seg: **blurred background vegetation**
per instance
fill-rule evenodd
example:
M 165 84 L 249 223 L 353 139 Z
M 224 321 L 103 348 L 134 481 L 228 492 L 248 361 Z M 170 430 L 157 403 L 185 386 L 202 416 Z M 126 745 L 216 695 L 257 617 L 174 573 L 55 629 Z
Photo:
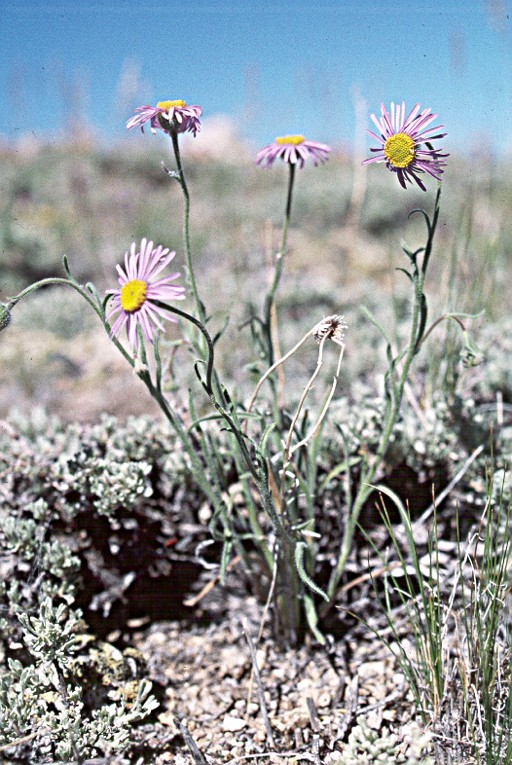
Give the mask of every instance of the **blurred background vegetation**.
M 117 285 L 116 266 L 132 242 L 145 237 L 176 250 L 175 267 L 183 272 L 181 191 L 161 165 L 174 166 L 169 148 L 150 138 L 105 149 L 83 134 L 70 143 L 43 144 L 26 139 L 0 149 L 0 296 L 3 300 L 39 278 L 63 275 L 62 256 L 67 254 L 72 272 L 79 281 L 93 281 L 101 292 Z M 394 269 L 405 265 L 400 242 L 416 247 L 425 242 L 422 216 L 407 217 L 418 206 L 432 212 L 435 186 L 426 194 L 413 187 L 404 192 L 383 166 L 360 167 L 360 160 L 336 151 L 325 167 L 306 167 L 297 177 L 286 265 L 278 302 L 283 353 L 326 314 L 342 313 L 349 324 L 346 355 L 340 389 L 346 395 L 350 386 L 364 385 L 378 393 L 385 362 L 380 336 L 360 310 L 365 305 L 398 337 L 409 312 L 407 279 Z M 192 199 L 192 243 L 200 292 L 208 308 L 212 335 L 229 323 L 216 349 L 225 375 L 245 393 L 250 375 L 245 367 L 255 361 L 247 318 L 261 310 L 272 272 L 272 258 L 279 246 L 288 168 L 259 169 L 244 144 L 217 132 L 198 150 L 192 140 L 184 145 L 185 166 Z M 427 291 L 434 311 L 486 312 L 469 323 L 488 361 L 475 370 L 465 370 L 457 383 L 470 389 L 482 385 L 487 398 L 497 389 L 508 397 L 507 349 L 512 240 L 512 181 L 508 167 L 484 154 L 463 159 L 451 158 L 443 186 L 441 217 Z M 91 420 L 103 410 L 122 417 L 153 410 L 142 387 L 97 325 L 91 311 L 71 289 L 48 288 L 23 301 L 14 309 L 12 326 L 0 338 L 0 413 L 39 404 L 67 419 Z M 435 388 L 448 350 L 457 348 L 448 324 L 426 343 L 420 359 Z M 292 359 L 287 369 L 289 397 L 296 400 L 317 359 L 314 347 Z M 192 380 L 190 358 L 185 348 L 177 348 L 180 331 L 172 326 L 167 333 L 176 385 Z

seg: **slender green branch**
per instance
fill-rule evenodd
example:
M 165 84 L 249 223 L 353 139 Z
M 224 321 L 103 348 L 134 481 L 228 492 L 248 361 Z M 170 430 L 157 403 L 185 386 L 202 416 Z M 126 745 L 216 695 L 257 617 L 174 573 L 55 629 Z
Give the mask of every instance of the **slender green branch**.
M 428 238 L 422 264 L 422 272 L 424 278 L 425 276 L 432 251 L 434 236 L 437 227 L 440 208 L 441 186 L 439 182 L 436 195 L 433 218 L 431 223 L 428 223 Z
M 158 300 L 152 300 L 151 302 L 160 308 L 166 310 L 183 318 L 197 327 L 202 334 L 206 342 L 208 354 L 206 365 L 206 380 L 204 384 L 206 392 L 211 396 L 214 391 L 213 387 L 214 365 L 214 345 L 210 335 L 203 323 L 187 312 Z
M 83 297 L 96 313 L 105 329 L 110 335 L 111 340 L 131 366 L 135 367 L 135 361 L 118 340 L 111 332 L 110 327 L 105 318 L 105 311 L 102 305 L 97 303 L 93 298 L 90 291 L 80 284 L 72 277 L 68 279 L 57 277 L 50 277 L 34 283 L 20 292 L 15 296 L 10 298 L 6 304 L 9 309 L 16 305 L 19 301 L 26 297 L 38 289 L 53 285 L 61 285 L 70 287 L 76 291 Z
M 447 313 L 437 318 L 424 333 L 419 344 L 421 346 L 427 338 L 437 326 L 443 322 L 451 319 L 457 323 L 464 334 L 468 333 L 467 332 L 466 328 L 459 315 L 450 313 Z
M 9 298 L 6 305 L 9 310 L 17 304 L 21 300 L 40 288 L 53 285 L 61 285 L 68 286 L 74 289 L 85 298 L 101 319 L 104 319 L 101 310 L 92 298 L 90 293 L 81 285 L 72 279 L 68 279 L 60 277 L 50 277 L 41 280 L 30 285 L 15 296 Z
M 386 454 L 391 436 L 399 414 L 404 390 L 414 358 L 423 338 L 421 320 L 425 300 L 423 291 L 427 268 L 432 249 L 434 236 L 438 222 L 440 193 L 440 186 L 436 196 L 434 214 L 431 223 L 425 213 L 428 235 L 421 269 L 414 269 L 414 298 L 409 340 L 405 350 L 396 358 L 391 360 L 389 373 L 393 376 L 398 358 L 404 360 L 396 386 L 391 380 L 392 393 L 391 399 L 387 408 L 383 428 L 376 453 L 371 463 L 362 471 L 359 489 L 351 506 L 348 511 L 340 549 L 340 553 L 336 566 L 332 572 L 327 591 L 331 604 L 346 564 L 360 513 L 372 490 L 372 482 Z M 406 251 L 415 266 L 417 253 L 410 253 Z M 389 390 L 387 396 L 391 395 Z

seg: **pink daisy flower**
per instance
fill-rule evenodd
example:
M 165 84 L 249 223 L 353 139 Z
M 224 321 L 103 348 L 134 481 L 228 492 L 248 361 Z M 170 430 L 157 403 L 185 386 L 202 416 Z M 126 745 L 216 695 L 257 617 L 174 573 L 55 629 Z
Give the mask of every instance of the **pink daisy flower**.
M 194 136 L 200 131 L 200 117 L 203 109 L 198 105 L 188 106 L 184 100 L 167 100 L 158 102 L 156 107 L 149 105 L 142 105 L 134 110 L 138 113 L 127 121 L 126 127 L 128 131 L 139 126 L 144 133 L 144 124 L 149 121 L 151 130 L 154 134 L 158 128 L 168 133 L 174 130 L 178 133 L 192 132 Z
M 431 114 L 431 110 L 427 108 L 420 112 L 420 105 L 416 104 L 407 117 L 405 117 L 405 102 L 400 105 L 391 103 L 391 115 L 381 103 L 381 120 L 377 119 L 373 113 L 370 117 L 379 131 L 380 136 L 367 129 L 367 133 L 377 140 L 379 147 L 369 149 L 377 155 L 364 161 L 362 165 L 385 162 L 389 170 L 397 174 L 398 179 L 403 188 L 413 179 L 423 191 L 427 191 L 417 173 L 427 173 L 439 181 L 446 163 L 443 159 L 450 155 L 433 148 L 430 142 L 444 137 L 446 133 L 437 132 L 444 126 L 427 127 L 437 118 L 438 114 Z
M 277 137 L 274 142 L 266 146 L 257 153 L 256 160 L 256 164 L 266 168 L 271 167 L 276 159 L 280 158 L 285 162 L 293 165 L 297 165 L 301 168 L 303 167 L 306 159 L 312 158 L 315 166 L 320 162 L 324 162 L 328 159 L 328 155 L 331 149 L 328 145 L 304 139 L 303 135 L 288 135 L 281 137 Z
M 155 280 L 156 276 L 169 264 L 176 254 L 161 246 L 154 248 L 152 241 L 143 238 L 138 252 L 135 243 L 131 244 L 130 252 L 125 253 L 124 267 L 117 266 L 120 288 L 106 291 L 106 295 L 112 295 L 110 311 L 106 317 L 107 321 L 117 315 L 111 329 L 112 335 L 118 335 L 125 326 L 129 343 L 136 354 L 138 347 L 137 326 L 141 326 L 144 336 L 149 342 L 154 343 L 155 328 L 165 331 L 159 317 L 176 322 L 175 318 L 166 311 L 156 305 L 152 301 L 171 301 L 184 299 L 185 288 L 171 283 L 181 275 L 177 272 Z

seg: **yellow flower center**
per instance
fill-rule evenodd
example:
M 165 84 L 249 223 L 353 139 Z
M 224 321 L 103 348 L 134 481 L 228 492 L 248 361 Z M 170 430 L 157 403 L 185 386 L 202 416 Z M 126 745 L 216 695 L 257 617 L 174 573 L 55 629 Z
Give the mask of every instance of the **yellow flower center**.
M 159 101 L 157 104 L 157 108 L 164 109 L 168 111 L 172 108 L 184 108 L 188 104 L 183 100 L 168 100 L 164 101 Z
M 147 293 L 148 286 L 146 282 L 141 280 L 131 280 L 122 286 L 120 293 L 120 300 L 121 306 L 126 313 L 133 313 L 139 310 L 145 302 Z
M 400 168 L 404 168 L 411 164 L 415 156 L 415 144 L 412 138 L 408 135 L 404 133 L 398 133 L 388 138 L 384 146 L 384 153 L 389 162 L 393 167 Z
M 298 145 L 304 142 L 305 138 L 301 135 L 289 135 L 285 136 L 275 138 L 275 143 L 282 145 L 285 144 Z

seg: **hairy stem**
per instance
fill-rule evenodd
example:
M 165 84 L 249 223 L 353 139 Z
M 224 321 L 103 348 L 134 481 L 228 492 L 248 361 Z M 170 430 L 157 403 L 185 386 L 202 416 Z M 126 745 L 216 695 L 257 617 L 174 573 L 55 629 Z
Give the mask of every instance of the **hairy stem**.
M 203 324 L 206 319 L 204 306 L 200 298 L 196 282 L 192 258 L 190 242 L 190 197 L 183 168 L 179 146 L 178 135 L 174 128 L 170 132 L 179 176 L 178 178 L 183 194 L 183 244 L 185 257 L 187 278 L 193 295 L 197 315 Z
M 277 256 L 275 269 L 272 283 L 266 299 L 265 310 L 265 327 L 267 335 L 269 359 L 269 363 L 272 364 L 274 360 L 274 349 L 273 338 L 277 334 L 275 310 L 275 298 L 282 275 L 287 244 L 288 233 L 291 211 L 292 199 L 295 175 L 296 165 L 290 163 L 287 197 L 280 250 Z

